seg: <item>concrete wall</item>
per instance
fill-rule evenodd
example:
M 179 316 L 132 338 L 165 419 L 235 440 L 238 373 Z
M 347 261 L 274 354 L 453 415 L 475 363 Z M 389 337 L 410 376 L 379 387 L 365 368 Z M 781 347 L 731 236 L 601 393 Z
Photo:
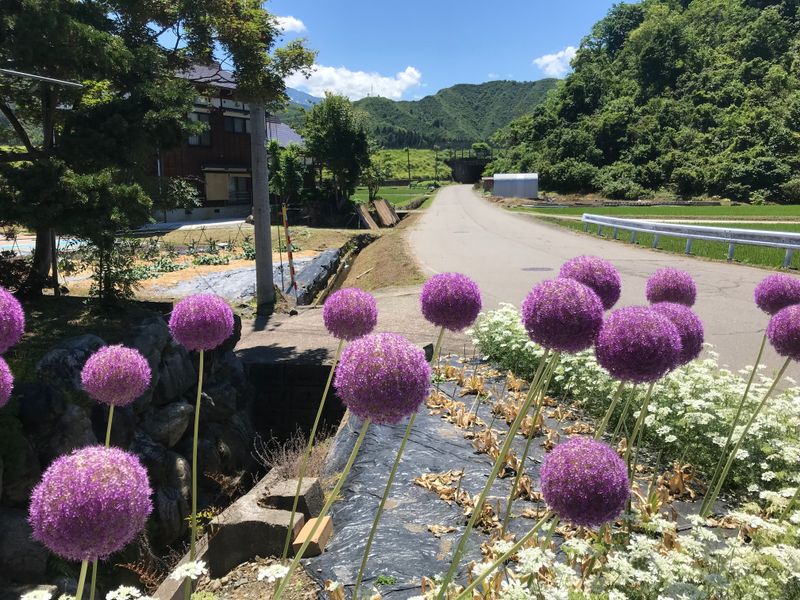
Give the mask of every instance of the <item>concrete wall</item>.
M 178 209 L 166 211 L 154 211 L 153 215 L 157 222 L 198 222 L 228 218 L 245 218 L 251 214 L 251 207 L 248 205 L 238 205 L 236 206 L 214 207 L 198 207 L 190 210 Z

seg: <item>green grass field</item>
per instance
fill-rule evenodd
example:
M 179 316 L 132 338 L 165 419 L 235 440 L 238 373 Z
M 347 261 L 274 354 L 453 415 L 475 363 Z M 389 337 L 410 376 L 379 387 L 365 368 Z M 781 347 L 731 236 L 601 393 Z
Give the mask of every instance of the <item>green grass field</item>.
M 378 197 L 385 199 L 390 203 L 396 207 L 401 207 L 418 198 L 428 195 L 428 191 L 426 187 L 417 186 L 413 187 L 401 186 L 384 186 L 379 189 Z M 366 187 L 358 187 L 352 198 L 357 202 L 368 202 L 368 191 Z
M 435 161 L 435 154 L 433 150 L 423 149 L 410 149 L 408 158 L 404 149 L 385 149 L 378 152 L 379 159 L 389 167 L 391 179 L 409 179 L 408 161 L 410 157 L 412 180 L 433 180 L 436 174 Z M 438 151 L 438 177 L 440 181 L 450 179 L 452 174 L 450 168 L 443 162 L 447 155 L 446 151 Z
M 784 258 L 784 250 L 780 249 L 746 245 L 736 245 L 734 253 L 734 262 L 777 269 L 782 266 Z M 691 255 L 716 260 L 727 260 L 728 243 L 693 240 Z M 800 232 L 800 224 L 763 224 L 751 223 L 729 223 L 730 226 L 740 228 Z M 676 237 L 668 237 L 661 235 L 659 243 L 659 249 L 666 252 L 681 254 L 685 252 L 686 238 Z M 583 223 L 577 220 L 548 217 L 540 217 L 543 221 L 583 232 Z M 637 245 L 647 248 L 652 247 L 654 234 L 638 232 L 637 237 Z M 619 230 L 618 237 L 619 243 L 630 243 L 631 232 Z M 800 253 L 795 253 L 789 268 L 800 269 Z M 603 237 L 610 237 L 611 231 L 607 227 L 603 229 Z M 698 222 L 697 225 L 720 226 L 720 223 L 706 223 Z M 590 234 L 596 236 L 597 226 L 590 226 Z
M 679 219 L 729 219 L 733 220 L 744 219 L 753 221 L 762 220 L 800 220 L 800 205 L 741 205 L 737 206 L 683 206 L 619 207 L 585 207 L 541 208 L 521 208 L 515 209 L 544 216 L 580 216 L 584 213 L 588 213 L 625 218 L 656 218 L 661 217 Z

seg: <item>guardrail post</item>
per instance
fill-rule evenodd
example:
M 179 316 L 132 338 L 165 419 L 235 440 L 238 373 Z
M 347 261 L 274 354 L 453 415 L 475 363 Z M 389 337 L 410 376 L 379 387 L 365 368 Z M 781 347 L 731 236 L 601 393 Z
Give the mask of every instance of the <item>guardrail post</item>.
M 612 235 L 614 240 L 616 240 L 618 237 L 618 228 L 616 227 L 614 227 L 612 231 Z
M 685 249 L 685 254 L 689 255 L 691 254 L 692 244 L 692 238 L 687 238 Z
M 652 246 L 654 248 L 658 248 L 658 246 L 660 239 L 660 235 L 655 233 Z
M 727 259 L 728 261 L 732 261 L 734 256 L 734 244 L 735 243 L 731 242 L 728 247 Z
M 636 244 L 637 242 L 637 231 L 632 231 L 631 234 L 631 240 L 630 240 L 632 244 Z
M 589 228 L 589 224 L 588 222 L 584 222 L 583 226 L 583 230 L 586 234 L 587 233 Z
M 598 224 L 598 236 L 602 237 L 602 225 Z
M 793 249 L 789 248 L 787 248 L 785 254 L 783 265 L 784 268 L 788 268 L 790 265 L 793 255 Z

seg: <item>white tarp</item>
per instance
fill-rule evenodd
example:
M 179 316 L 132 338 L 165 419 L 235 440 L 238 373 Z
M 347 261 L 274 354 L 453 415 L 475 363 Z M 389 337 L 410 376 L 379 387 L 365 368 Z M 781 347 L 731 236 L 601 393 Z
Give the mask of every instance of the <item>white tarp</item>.
M 501 197 L 512 197 L 533 199 L 538 198 L 538 173 L 526 173 L 502 174 L 493 175 L 493 195 Z

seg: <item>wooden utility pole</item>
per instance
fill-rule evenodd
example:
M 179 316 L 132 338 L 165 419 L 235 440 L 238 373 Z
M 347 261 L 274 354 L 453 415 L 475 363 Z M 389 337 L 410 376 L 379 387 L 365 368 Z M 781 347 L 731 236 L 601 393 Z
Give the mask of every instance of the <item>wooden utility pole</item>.
M 251 147 L 251 175 L 253 202 L 254 233 L 256 256 L 256 289 L 257 309 L 259 313 L 275 302 L 273 275 L 269 198 L 268 187 L 268 169 L 266 143 L 266 130 L 265 107 L 259 103 L 250 103 Z
M 407 160 L 408 174 L 409 185 L 411 185 L 411 174 L 410 153 L 410 148 L 406 147 L 407 156 Z

